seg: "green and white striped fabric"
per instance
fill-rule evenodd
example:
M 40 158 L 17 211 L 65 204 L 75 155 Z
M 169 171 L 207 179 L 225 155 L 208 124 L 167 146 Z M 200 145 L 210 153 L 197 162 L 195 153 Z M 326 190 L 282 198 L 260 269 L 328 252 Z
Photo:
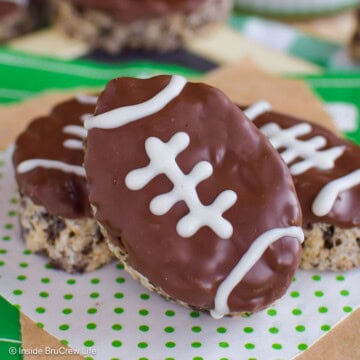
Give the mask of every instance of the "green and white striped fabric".
M 275 16 L 294 17 L 315 16 L 329 13 L 352 7 L 360 4 L 360 0 L 236 0 L 237 6 L 241 9 L 249 12 L 253 12 Z
M 253 16 L 233 15 L 229 22 L 230 26 L 236 29 L 248 38 L 271 49 L 295 56 L 311 62 L 324 68 L 328 69 L 360 71 L 360 65 L 350 59 L 346 48 L 338 43 L 324 40 L 304 33 L 287 24 Z
M 36 56 L 14 51 L 4 48 L 0 48 L 0 103 L 9 103 L 19 101 L 36 95 L 44 91 L 51 90 L 63 90 L 72 89 L 78 87 L 100 87 L 113 78 L 121 76 L 133 76 L 142 77 L 153 76 L 160 73 L 179 74 L 188 77 L 193 77 L 199 75 L 197 71 L 187 68 L 171 64 L 167 65 L 148 61 L 135 61 L 118 65 L 108 65 L 90 61 L 80 60 L 65 61 L 58 59 Z
M 0 104 L 13 103 L 37 95 L 46 90 L 64 90 L 82 87 L 101 87 L 112 78 L 120 76 L 133 76 L 140 77 L 153 76 L 161 73 L 180 74 L 189 78 L 199 76 L 200 72 L 182 66 L 162 64 L 148 61 L 136 61 L 115 65 L 100 64 L 95 62 L 80 60 L 65 61 L 56 59 L 23 54 L 2 48 L 0 52 Z M 331 105 L 330 109 L 335 109 L 334 105 L 343 104 L 336 109 L 352 108 L 350 124 L 339 124 L 347 136 L 360 144 L 360 130 L 357 125 L 360 112 L 360 73 L 342 72 L 320 75 L 308 76 L 304 78 L 317 94 L 327 103 Z

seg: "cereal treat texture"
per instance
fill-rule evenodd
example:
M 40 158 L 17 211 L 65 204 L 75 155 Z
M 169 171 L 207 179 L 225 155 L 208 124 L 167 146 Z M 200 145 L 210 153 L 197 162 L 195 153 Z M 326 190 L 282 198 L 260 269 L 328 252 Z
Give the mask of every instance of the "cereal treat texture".
M 84 40 L 93 48 L 102 49 L 111 53 L 115 53 L 125 48 L 152 49 L 163 51 L 175 49 L 182 45 L 185 38 L 214 24 L 225 21 L 230 13 L 233 4 L 233 0 L 142 0 L 138 1 L 128 0 L 107 1 L 91 0 L 67 0 L 58 2 L 58 22 L 68 35 Z
M 97 97 L 83 95 L 58 105 L 53 109 L 50 115 L 34 120 L 16 141 L 13 161 L 21 199 L 21 205 L 19 214 L 22 233 L 27 246 L 32 251 L 45 253 L 56 267 L 63 269 L 68 272 L 85 272 L 94 270 L 112 259 L 112 255 L 91 212 L 86 185 L 85 172 L 82 166 L 84 156 L 83 141 L 87 133 L 83 127 L 83 121 L 93 114 Z

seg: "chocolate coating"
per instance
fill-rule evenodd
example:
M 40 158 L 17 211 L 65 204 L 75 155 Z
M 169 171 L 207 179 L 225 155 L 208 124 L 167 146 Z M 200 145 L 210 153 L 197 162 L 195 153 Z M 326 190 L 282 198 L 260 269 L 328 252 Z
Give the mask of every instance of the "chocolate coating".
M 3 19 L 9 16 L 16 14 L 17 11 L 21 8 L 17 3 L 5 1 L 0 1 L 0 19 Z
M 66 0 L 77 6 L 80 12 L 86 9 L 92 9 L 107 13 L 124 22 L 129 23 L 137 20 L 160 16 L 170 13 L 179 12 L 189 13 L 203 4 L 204 0 L 127 0 L 109 0 L 105 1 L 101 0 Z
M 340 138 L 328 130 L 316 124 L 311 124 L 312 130 L 310 133 L 298 138 L 300 140 L 307 140 L 316 136 L 323 136 L 326 140 L 326 145 L 319 150 L 325 150 L 337 146 L 344 146 L 346 151 L 335 162 L 335 166 L 333 169 L 323 170 L 316 168 L 312 168 L 301 174 L 293 176 L 294 182 L 302 209 L 304 224 L 317 223 L 326 223 L 335 225 L 342 228 L 348 228 L 360 226 L 360 186 L 356 186 L 348 190 L 342 192 L 337 199 L 332 209 L 327 215 L 320 217 L 313 214 L 312 209 L 312 204 L 317 195 L 324 186 L 333 180 L 346 175 L 360 168 L 360 148 L 355 144 Z M 277 123 L 281 128 L 285 129 L 301 123 L 306 123 L 306 121 L 291 116 L 273 112 L 267 112 L 253 120 L 254 124 L 260 128 L 266 124 L 272 122 Z M 289 166 L 297 161 L 295 160 Z
M 119 246 L 128 254 L 127 262 L 172 297 L 202 309 L 211 309 L 214 305 L 214 298 L 219 285 L 234 267 L 255 239 L 269 229 L 286 227 L 301 224 L 301 213 L 290 175 L 286 167 L 267 140 L 233 103 L 220 91 L 204 84 L 187 83 L 181 93 L 164 108 L 155 114 L 118 128 L 107 130 L 96 128 L 89 130 L 85 159 L 85 164 L 89 185 L 90 202 L 97 208 L 96 217 L 105 228 L 114 245 Z M 189 212 L 184 200 L 175 204 L 167 214 L 160 216 L 153 215 L 149 208 L 150 201 L 156 196 L 172 190 L 173 185 L 165 175 L 159 175 L 140 191 L 128 190 L 124 180 L 129 171 L 149 165 L 149 159 L 145 152 L 145 140 L 154 135 L 166 143 L 176 132 L 186 132 L 190 137 L 190 145 L 175 158 L 183 173 L 188 174 L 199 161 L 209 161 L 215 170 L 211 176 L 198 184 L 197 189 L 201 202 L 206 205 L 212 203 L 219 193 L 227 189 L 235 191 L 238 197 L 236 203 L 224 213 L 224 217 L 232 223 L 234 232 L 230 239 L 220 239 L 209 227 L 203 227 L 190 238 L 181 237 L 176 230 L 177 221 Z M 298 265 L 301 248 L 299 241 L 285 236 L 270 246 L 261 258 L 229 296 L 229 305 L 231 312 L 256 311 L 270 304 L 285 292 Z M 169 75 L 144 80 L 128 78 L 115 79 L 108 84 L 99 99 L 96 114 L 102 114 L 118 107 L 139 104 L 153 97 L 169 83 Z
M 80 116 L 86 113 L 94 113 L 95 105 L 82 104 L 75 99 L 56 105 L 49 116 L 39 118 L 33 121 L 28 127 L 17 139 L 13 159 L 15 170 L 22 161 L 38 158 L 62 161 L 69 164 L 82 166 L 85 151 L 65 148 L 62 143 L 68 139 L 79 139 L 75 136 L 63 133 L 63 128 L 68 125 L 83 125 Z M 19 186 L 20 192 L 30 197 L 36 204 L 44 206 L 50 214 L 70 218 L 92 217 L 88 198 L 85 178 L 80 176 L 55 169 L 50 169 L 39 167 L 31 171 L 19 174 L 16 170 L 16 179 Z

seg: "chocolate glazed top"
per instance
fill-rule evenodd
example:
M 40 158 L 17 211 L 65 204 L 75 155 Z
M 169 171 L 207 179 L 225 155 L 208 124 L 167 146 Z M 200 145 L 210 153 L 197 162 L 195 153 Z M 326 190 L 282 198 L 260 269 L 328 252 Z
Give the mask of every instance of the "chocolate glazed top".
M 332 181 L 348 174 L 360 168 L 360 148 L 356 145 L 338 137 L 328 130 L 315 124 L 311 124 L 313 130 L 308 134 L 298 137 L 299 140 L 308 140 L 316 136 L 323 136 L 326 140 L 326 145 L 319 150 L 325 150 L 337 146 L 345 146 L 345 152 L 335 162 L 334 168 L 327 170 L 323 170 L 316 168 L 312 168 L 303 173 L 293 176 L 294 182 L 302 209 L 303 217 L 305 226 L 311 223 L 324 223 L 333 224 L 342 228 L 348 228 L 360 226 L 360 186 L 353 187 L 348 190 L 341 192 L 331 210 L 327 215 L 320 217 L 316 216 L 312 211 L 312 204 L 317 195 L 324 186 Z M 281 128 L 285 129 L 301 123 L 308 123 L 305 121 L 291 116 L 273 112 L 267 112 L 253 120 L 254 124 L 260 128 L 266 124 L 272 122 L 278 124 Z M 300 159 L 296 159 L 289 164 L 290 166 Z
M 172 297 L 203 309 L 213 309 L 215 295 L 219 285 L 239 261 L 254 240 L 267 230 L 301 224 L 301 213 L 290 175 L 286 167 L 267 140 L 233 103 L 221 91 L 203 84 L 187 83 L 181 93 L 159 112 L 123 126 L 109 130 L 94 128 L 89 131 L 85 156 L 85 164 L 89 185 L 90 202 L 97 208 L 96 217 L 107 231 L 112 242 L 127 252 L 129 264 Z M 233 224 L 233 236 L 228 239 L 219 238 L 209 227 L 203 227 L 190 238 L 181 237 L 176 230 L 176 223 L 190 211 L 184 201 L 176 203 L 166 215 L 157 216 L 151 213 L 149 207 L 150 201 L 156 196 L 170 191 L 174 187 L 165 175 L 158 175 L 139 191 L 128 190 L 124 179 L 130 171 L 149 165 L 149 158 L 145 151 L 145 141 L 150 137 L 156 137 L 167 143 L 177 132 L 186 132 L 190 138 L 190 145 L 175 158 L 183 173 L 188 174 L 199 161 L 209 161 L 214 169 L 213 174 L 198 184 L 197 189 L 201 203 L 208 205 L 223 191 L 228 189 L 237 192 L 237 202 L 222 215 Z M 284 294 L 298 265 L 301 245 L 295 238 L 285 237 L 271 245 L 230 295 L 229 304 L 231 312 L 259 310 Z M 99 99 L 96 114 L 101 114 L 122 106 L 139 104 L 151 98 L 168 85 L 170 76 L 161 76 L 145 80 L 126 78 L 115 79 L 108 84 Z
M 88 9 L 93 9 L 107 13 L 124 22 L 129 23 L 137 20 L 166 15 L 167 13 L 181 12 L 188 13 L 196 9 L 203 4 L 205 0 L 106 0 L 108 1 L 100 0 L 67 0 L 74 4 L 81 11 Z
M 8 1 L 2 1 L 0 0 L 0 19 L 4 19 L 5 17 L 10 16 L 14 14 L 18 11 L 21 6 L 18 4 L 14 2 Z
M 78 137 L 64 133 L 63 128 L 68 125 L 74 125 L 83 126 L 81 115 L 94 112 L 95 105 L 82 104 L 75 99 L 56 105 L 49 116 L 39 118 L 33 121 L 23 133 L 17 138 L 13 159 L 15 170 L 22 161 L 38 158 L 43 159 L 58 160 L 68 164 L 82 166 L 84 155 L 84 150 L 69 149 L 63 146 L 63 142 L 68 139 L 82 140 Z M 91 217 L 91 210 L 89 205 L 85 178 L 68 172 L 64 172 L 60 170 L 38 167 L 31 171 L 23 173 L 16 172 L 16 179 L 19 186 L 20 192 L 28 196 L 38 205 L 44 206 L 50 214 L 70 218 Z

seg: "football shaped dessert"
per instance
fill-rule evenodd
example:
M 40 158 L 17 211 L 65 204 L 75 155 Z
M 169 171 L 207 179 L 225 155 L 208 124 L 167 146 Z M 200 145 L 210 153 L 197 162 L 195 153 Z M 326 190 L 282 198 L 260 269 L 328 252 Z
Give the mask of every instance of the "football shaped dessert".
M 68 35 L 84 40 L 93 48 L 99 48 L 112 53 L 118 52 L 125 47 L 145 49 L 154 49 L 164 51 L 170 50 L 181 46 L 185 37 L 195 33 L 211 24 L 225 21 L 231 11 L 233 0 L 117 0 L 113 1 L 91 0 L 58 0 L 58 22 Z
M 356 145 L 338 137 L 325 128 L 291 116 L 278 113 L 271 111 L 271 106 L 265 102 L 260 102 L 244 111 L 247 115 L 261 131 L 280 152 L 283 159 L 289 166 L 302 208 L 305 238 L 302 256 L 301 267 L 305 269 L 332 270 L 348 270 L 360 264 L 360 148 Z
M 70 100 L 56 106 L 49 116 L 38 118 L 32 122 L 16 141 L 13 159 L 21 199 L 19 212 L 21 229 L 28 248 L 35 252 L 44 252 L 50 257 L 52 265 L 63 269 L 70 273 L 91 271 L 108 262 L 113 258 L 95 220 L 92 216 L 86 185 L 85 172 L 82 166 L 84 156 L 83 139 L 86 135 L 86 131 L 83 127 L 83 120 L 92 115 L 95 109 L 96 97 L 80 95 L 75 99 Z
M 84 121 L 88 132 L 85 160 L 85 167 L 89 185 L 89 199 L 95 210 L 95 216 L 103 228 L 113 251 L 125 264 L 127 270 L 146 287 L 185 306 L 208 311 L 216 318 L 257 311 L 271 304 L 285 293 L 299 264 L 303 234 L 301 227 L 301 212 L 290 173 L 277 152 L 260 132 L 222 92 L 205 84 L 188 82 L 180 76 L 159 76 L 148 79 L 120 78 L 111 81 L 100 96 L 94 117 Z

